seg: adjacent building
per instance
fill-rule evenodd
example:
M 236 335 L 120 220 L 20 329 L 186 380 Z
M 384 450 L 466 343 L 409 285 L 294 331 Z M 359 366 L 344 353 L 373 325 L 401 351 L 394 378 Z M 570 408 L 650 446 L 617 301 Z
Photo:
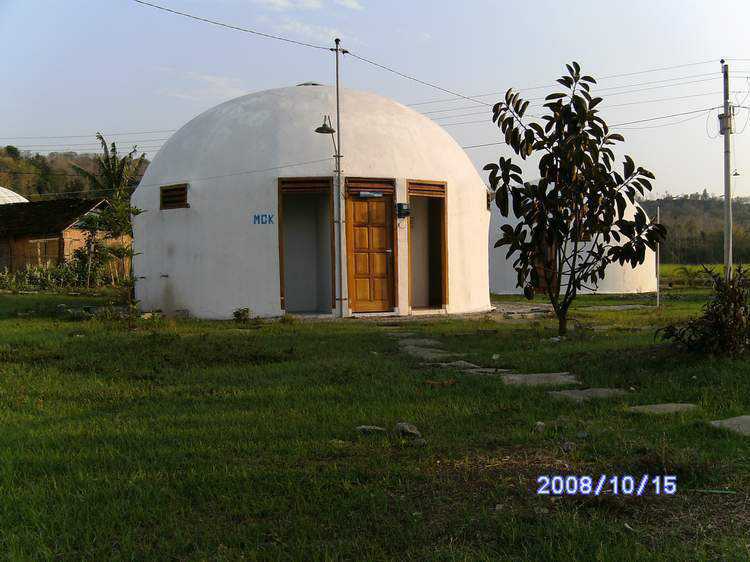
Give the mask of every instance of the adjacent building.
M 131 199 L 134 206 L 145 211 L 134 218 L 134 272 L 137 280 L 136 297 L 144 308 L 168 312 L 183 311 L 202 318 L 229 318 L 236 309 L 247 308 L 259 316 L 278 316 L 286 312 L 347 315 L 374 314 L 464 313 L 489 310 L 487 235 L 490 217 L 484 183 L 464 151 L 446 131 L 428 118 L 392 100 L 371 93 L 345 90 L 341 94 L 341 182 L 339 187 L 332 141 L 337 137 L 320 124 L 337 110 L 334 88 L 310 84 L 255 93 L 226 102 L 193 119 L 170 138 L 155 157 Z

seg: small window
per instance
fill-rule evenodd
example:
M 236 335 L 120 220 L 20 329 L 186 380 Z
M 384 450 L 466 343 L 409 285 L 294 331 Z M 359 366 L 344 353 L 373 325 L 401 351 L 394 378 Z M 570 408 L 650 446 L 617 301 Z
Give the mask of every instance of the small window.
M 184 208 L 189 208 L 187 197 L 188 184 L 178 184 L 176 185 L 162 186 L 160 190 L 160 209 L 164 210 Z

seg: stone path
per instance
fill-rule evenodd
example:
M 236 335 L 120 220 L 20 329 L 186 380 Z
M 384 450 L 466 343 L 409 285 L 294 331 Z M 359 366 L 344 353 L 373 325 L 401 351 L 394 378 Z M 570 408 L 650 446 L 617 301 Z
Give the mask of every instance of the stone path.
M 550 373 L 514 373 L 510 369 L 483 367 L 464 360 L 454 359 L 464 354 L 451 352 L 441 349 L 441 341 L 431 338 L 424 338 L 413 332 L 400 331 L 398 327 L 384 326 L 387 335 L 397 339 L 400 351 L 426 361 L 422 366 L 436 368 L 452 369 L 470 375 L 497 377 L 506 385 L 527 386 L 557 386 L 582 385 L 576 376 L 568 372 Z M 620 398 L 629 394 L 625 390 L 613 388 L 585 388 L 548 391 L 547 394 L 555 398 L 568 400 L 578 403 L 601 399 Z M 626 411 L 640 414 L 661 415 L 689 412 L 698 409 L 697 405 L 689 403 L 661 403 L 626 407 Z M 750 414 L 727 419 L 711 421 L 710 426 L 726 429 L 745 436 L 750 436 Z M 640 307 L 640 305 L 621 305 L 609 309 L 620 310 Z M 543 310 L 530 310 L 526 309 L 518 314 L 543 314 Z M 373 427 L 361 430 L 377 431 Z

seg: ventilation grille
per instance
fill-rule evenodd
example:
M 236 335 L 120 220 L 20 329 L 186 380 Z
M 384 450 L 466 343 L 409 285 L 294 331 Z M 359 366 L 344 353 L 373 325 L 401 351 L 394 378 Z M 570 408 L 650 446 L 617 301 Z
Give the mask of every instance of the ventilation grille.
M 286 193 L 289 192 L 304 192 L 317 193 L 330 191 L 333 181 L 333 177 L 302 177 L 300 178 L 279 178 L 279 186 L 282 192 Z
M 418 196 L 445 197 L 446 190 L 446 186 L 445 182 L 421 181 L 408 181 L 408 194 Z
M 188 184 L 178 184 L 176 185 L 162 186 L 160 190 L 160 209 L 165 210 L 171 209 L 188 208 L 189 206 L 187 198 Z

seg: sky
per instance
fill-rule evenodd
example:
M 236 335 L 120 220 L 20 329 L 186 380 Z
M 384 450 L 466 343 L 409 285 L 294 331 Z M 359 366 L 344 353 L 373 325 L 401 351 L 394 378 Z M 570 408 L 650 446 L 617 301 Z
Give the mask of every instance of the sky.
M 745 22 L 750 21 L 750 1 L 631 0 L 617 3 L 588 0 L 514 2 L 494 0 L 150 0 L 168 8 L 304 42 L 329 46 L 335 36 L 352 52 L 419 79 L 470 96 L 516 88 L 532 99 L 554 91 L 553 82 L 563 73 L 565 62 L 578 61 L 586 73 L 598 78 L 604 118 L 627 138 L 622 150 L 656 175 L 654 194 L 678 194 L 706 190 L 717 195 L 723 193 L 723 141 L 718 132 L 717 108 L 721 103 L 720 58 L 729 58 L 732 98 L 737 105 L 750 105 L 750 51 Z M 91 151 L 96 130 L 127 147 L 137 140 L 151 158 L 171 132 L 218 103 L 250 92 L 307 82 L 334 83 L 332 53 L 226 29 L 160 11 L 129 0 L 0 0 L 0 51 L 5 53 L 0 98 L 0 142 L 35 151 Z M 342 86 L 389 96 L 437 120 L 463 147 L 501 141 L 500 131 L 482 113 L 486 107 L 462 99 L 423 104 L 453 96 L 346 56 L 342 63 Z M 750 126 L 750 109 L 737 109 L 734 140 L 735 196 L 750 196 Z M 511 153 L 506 146 L 466 149 L 478 169 Z M 526 179 L 538 178 L 533 161 L 523 164 Z M 614 125 L 680 113 L 685 115 L 627 125 Z M 493 94 L 480 99 L 493 103 L 502 96 Z

